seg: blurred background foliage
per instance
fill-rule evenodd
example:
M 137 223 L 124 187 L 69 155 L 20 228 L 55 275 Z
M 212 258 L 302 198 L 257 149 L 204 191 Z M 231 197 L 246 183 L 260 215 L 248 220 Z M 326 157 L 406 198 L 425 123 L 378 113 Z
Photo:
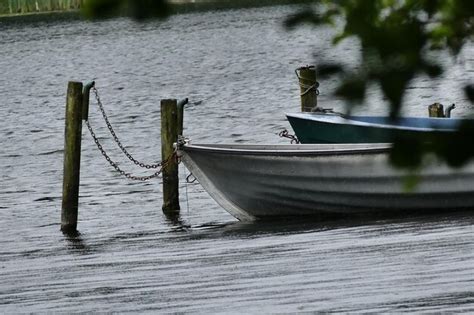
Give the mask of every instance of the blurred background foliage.
M 0 14 L 20 14 L 40 12 L 57 11 L 77 10 L 81 8 L 85 0 L 0 0 Z
M 457 55 L 465 44 L 473 39 L 474 15 L 474 1 L 464 0 L 384 0 L 362 1 L 353 0 L 327 1 L 318 1 L 316 8 L 308 7 L 285 21 L 285 25 L 290 29 L 304 23 L 309 23 L 316 26 L 329 25 L 336 27 L 341 24 L 336 22 L 343 20 L 342 29 L 332 40 L 335 45 L 346 37 L 357 37 L 361 44 L 361 62 L 356 71 L 350 72 L 339 64 L 327 64 L 319 65 L 318 73 L 320 77 L 341 74 L 342 78 L 337 94 L 353 103 L 363 102 L 368 83 L 375 82 L 380 86 L 384 95 L 390 102 L 392 116 L 396 116 L 400 113 L 404 92 L 410 81 L 418 74 L 425 74 L 433 78 L 440 76 L 443 71 L 441 64 L 427 55 L 432 50 L 448 49 L 452 55 Z M 469 100 L 473 102 L 473 85 L 464 87 Z
M 166 18 L 171 13 L 169 3 L 165 0 L 86 0 L 82 10 L 85 16 L 89 18 L 106 18 L 118 15 L 126 15 L 139 20 L 150 18 Z
M 367 89 L 373 84 L 378 85 L 390 105 L 390 115 L 395 120 L 403 106 L 403 99 L 406 89 L 414 78 L 419 75 L 426 75 L 432 78 L 439 77 L 444 71 L 441 61 L 433 57 L 433 50 L 444 50 L 456 57 L 465 45 L 473 40 L 474 14 L 474 1 L 466 0 L 376 0 L 368 1 L 346 0 L 333 1 L 321 0 L 313 6 L 307 6 L 298 13 L 284 21 L 287 28 L 291 29 L 302 24 L 310 24 L 316 26 L 329 25 L 339 30 L 332 40 L 336 46 L 340 41 L 348 37 L 356 37 L 361 45 L 361 63 L 347 70 L 342 64 L 319 64 L 317 69 L 318 77 L 323 78 L 338 75 L 340 84 L 335 94 L 345 99 L 353 106 L 364 102 Z M 461 125 L 457 133 L 446 139 L 431 135 L 424 138 L 410 139 L 397 137 L 391 159 L 395 164 L 406 167 L 415 167 L 420 165 L 424 154 L 430 152 L 445 160 L 452 166 L 461 166 L 474 156 L 474 128 L 472 124 L 466 123 Z M 465 86 L 460 86 L 469 101 L 474 104 L 474 85 L 471 83 Z
M 251 7 L 258 7 L 272 5 L 309 3 L 313 1 L 309 0 L 218 0 L 196 0 L 192 1 L 188 0 L 85 0 L 85 4 L 83 8 L 83 12 L 86 17 L 95 19 L 105 18 L 117 15 L 128 16 L 137 20 L 142 20 L 155 18 L 162 19 L 174 13 L 181 13 L 189 11 L 202 11 Z
M 0 15 L 14 15 L 19 14 L 75 11 L 80 9 L 85 17 L 98 19 L 119 16 L 129 16 L 135 19 L 140 20 L 151 18 L 166 18 L 169 14 L 226 9 L 252 7 L 259 7 L 273 5 L 307 3 L 311 0 L 206 0 L 176 0 L 164 1 L 160 0 L 150 1 L 146 1 L 138 0 L 134 1 L 112 0 L 95 0 L 91 1 L 87 0 L 0 0 Z

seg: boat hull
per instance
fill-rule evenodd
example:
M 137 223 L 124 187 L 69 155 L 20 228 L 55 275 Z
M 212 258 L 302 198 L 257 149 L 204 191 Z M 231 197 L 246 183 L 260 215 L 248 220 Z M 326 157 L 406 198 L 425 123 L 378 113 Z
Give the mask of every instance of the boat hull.
M 386 143 L 393 142 L 396 137 L 407 137 L 411 139 L 417 138 L 428 141 L 438 141 L 443 137 L 449 137 L 462 123 L 470 120 L 464 119 L 430 118 L 416 117 L 405 117 L 395 121 L 391 121 L 388 117 L 378 116 L 344 116 L 336 114 L 312 113 L 295 113 L 291 114 L 287 114 L 287 118 L 301 143 Z
M 185 144 L 179 151 L 186 166 L 215 200 L 232 215 L 241 220 L 280 216 L 321 215 L 344 215 L 405 213 L 416 212 L 451 211 L 459 209 L 474 209 L 474 165 L 470 164 L 461 169 L 452 169 L 439 162 L 433 162 L 415 174 L 395 169 L 388 165 L 388 145 L 300 145 L 292 146 L 196 145 Z M 418 181 L 411 191 L 407 186 L 414 179 Z

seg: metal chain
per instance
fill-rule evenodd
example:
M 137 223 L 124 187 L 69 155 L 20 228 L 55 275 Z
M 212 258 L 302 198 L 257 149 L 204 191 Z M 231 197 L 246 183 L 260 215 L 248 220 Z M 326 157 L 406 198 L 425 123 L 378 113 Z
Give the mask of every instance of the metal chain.
M 127 151 L 118 138 L 110 122 L 109 121 L 104 109 L 97 90 L 95 86 L 93 86 L 92 89 L 95 95 L 95 96 L 99 109 L 100 110 L 108 128 L 108 129 L 113 137 L 114 140 L 123 153 L 127 156 L 127 158 L 135 164 L 143 168 L 150 169 L 155 169 L 161 167 L 161 163 L 152 164 L 148 164 L 141 162 L 137 160 Z
M 283 137 L 291 139 L 291 144 L 300 144 L 300 142 L 296 136 L 296 135 L 289 134 L 289 132 L 286 128 L 279 133 L 280 138 L 281 137 Z
M 186 183 L 193 183 L 197 181 L 197 178 L 193 175 L 195 174 L 190 173 L 187 177 L 186 175 Z
M 90 121 L 85 121 L 85 123 L 90 132 L 91 135 L 98 148 L 102 154 L 112 167 L 118 172 L 122 175 L 131 180 L 146 181 L 157 177 L 161 174 L 163 170 L 173 159 L 177 159 L 177 151 L 175 150 L 168 158 L 157 164 L 161 168 L 156 172 L 150 175 L 146 176 L 135 176 L 122 170 L 116 162 L 112 161 L 100 143 L 93 130 L 89 122 Z

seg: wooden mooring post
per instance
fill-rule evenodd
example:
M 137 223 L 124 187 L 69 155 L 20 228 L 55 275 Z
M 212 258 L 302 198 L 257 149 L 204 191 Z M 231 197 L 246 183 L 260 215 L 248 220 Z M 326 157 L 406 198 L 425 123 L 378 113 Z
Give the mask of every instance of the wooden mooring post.
M 304 66 L 296 69 L 295 71 L 298 78 L 300 87 L 301 105 L 301 112 L 309 112 L 314 110 L 317 106 L 317 97 L 319 93 L 318 88 L 319 84 L 316 79 L 316 70 L 314 66 Z
M 82 128 L 83 87 L 83 84 L 79 82 L 68 82 L 66 106 L 65 127 L 64 158 L 63 179 L 62 201 L 61 216 L 61 230 L 66 233 L 74 232 L 77 230 L 78 208 L 80 168 Z
M 182 112 L 178 115 L 178 105 L 176 99 L 163 99 L 161 102 L 161 155 L 163 160 L 168 159 L 173 154 L 174 150 L 173 144 L 178 140 L 178 133 L 182 133 Z M 172 215 L 178 214 L 180 209 L 179 200 L 179 193 L 178 164 L 176 159 L 170 159 L 163 168 L 163 204 L 162 209 L 165 214 Z M 178 116 L 181 118 L 178 120 Z
M 77 232 L 78 207 L 80 176 L 81 142 L 82 140 L 82 120 L 88 119 L 90 89 L 94 86 L 95 82 L 90 82 L 83 87 L 82 82 L 74 82 L 72 81 L 68 83 L 66 102 L 65 129 L 64 152 L 63 181 L 61 216 L 61 230 L 65 233 L 73 233 Z
M 89 96 L 90 89 L 94 86 L 94 81 L 84 86 L 81 82 L 69 82 L 68 86 L 66 102 L 65 129 L 64 156 L 63 185 L 61 215 L 61 230 L 65 233 L 76 233 L 77 229 L 80 174 L 81 144 L 82 138 L 82 120 L 88 120 Z M 178 165 L 177 160 L 172 157 L 174 152 L 174 144 L 178 139 L 178 135 L 182 135 L 183 131 L 183 120 L 184 106 L 188 101 L 188 99 L 181 100 L 178 104 L 177 99 L 166 99 L 161 101 L 161 133 L 162 157 L 166 162 L 163 168 L 163 212 L 168 215 L 174 215 L 179 214 L 180 206 L 178 188 L 179 190 Z
M 438 103 L 434 103 L 434 104 L 428 106 L 428 111 L 429 117 L 445 117 L 444 112 L 444 107 L 442 104 Z

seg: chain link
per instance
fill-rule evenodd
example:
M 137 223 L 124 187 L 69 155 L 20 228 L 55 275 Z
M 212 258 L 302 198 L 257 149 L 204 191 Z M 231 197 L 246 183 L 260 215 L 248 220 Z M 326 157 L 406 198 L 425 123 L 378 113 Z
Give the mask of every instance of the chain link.
M 135 159 L 126 149 L 122 144 L 118 138 L 110 122 L 109 121 L 104 109 L 97 90 L 95 86 L 93 86 L 92 89 L 95 95 L 95 96 L 99 109 L 101 112 L 108 129 L 113 137 L 114 140 L 123 153 L 127 156 L 127 158 L 135 164 L 143 168 L 150 169 L 156 169 L 160 167 L 161 167 L 161 163 L 151 164 L 146 164 Z
M 129 179 L 133 180 L 142 181 L 146 181 L 158 177 L 162 172 L 164 168 L 174 160 L 176 160 L 179 164 L 179 161 L 176 150 L 166 159 L 159 163 L 151 164 L 146 164 L 135 159 L 126 149 L 122 144 L 118 138 L 106 114 L 96 88 L 93 85 L 92 89 L 94 93 L 99 109 L 114 140 L 123 153 L 127 156 L 127 158 L 133 162 L 134 164 L 147 169 L 158 169 L 155 173 L 145 176 L 136 176 L 126 172 L 119 167 L 117 163 L 112 160 L 103 147 L 100 142 L 88 120 L 84 121 L 96 145 L 101 153 L 105 158 L 110 165 L 119 173 Z
M 296 136 L 296 135 L 289 134 L 289 132 L 286 128 L 279 133 L 280 138 L 281 137 L 282 137 L 286 138 L 291 139 L 291 144 L 300 144 L 300 142 Z
M 118 164 L 111 159 L 99 141 L 92 128 L 89 121 L 84 121 L 95 143 L 102 154 L 112 167 L 118 172 L 122 175 L 129 179 L 133 180 L 142 181 L 146 181 L 157 177 L 161 174 L 163 170 L 173 159 L 177 159 L 177 151 L 175 150 L 167 159 L 162 161 L 162 162 L 157 164 L 161 168 L 153 174 L 146 176 L 135 176 L 131 174 L 126 172 L 119 167 Z

